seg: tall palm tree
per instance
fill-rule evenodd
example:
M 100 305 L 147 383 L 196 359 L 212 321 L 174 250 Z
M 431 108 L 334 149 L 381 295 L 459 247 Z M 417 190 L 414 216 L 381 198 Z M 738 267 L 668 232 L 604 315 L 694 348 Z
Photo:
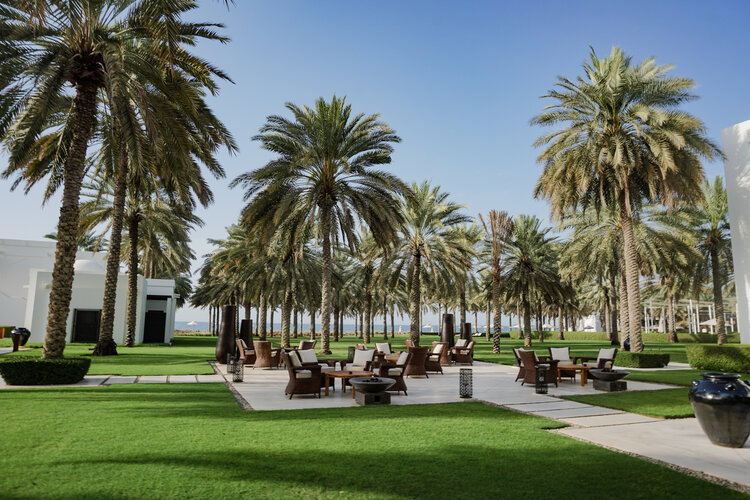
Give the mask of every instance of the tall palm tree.
M 727 194 L 721 176 L 717 176 L 713 182 L 706 181 L 702 186 L 703 199 L 688 211 L 691 216 L 695 234 L 698 244 L 697 248 L 703 254 L 703 259 L 699 260 L 694 273 L 697 283 L 703 284 L 709 275 L 712 283 L 717 332 L 717 344 L 723 344 L 727 341 L 724 315 L 723 292 L 726 276 L 730 273 L 726 270 L 732 268 L 731 242 L 729 231 Z
M 440 272 L 451 272 L 463 263 L 462 247 L 457 233 L 451 229 L 461 224 L 471 222 L 471 218 L 461 213 L 463 206 L 449 200 L 449 193 L 441 191 L 439 186 L 432 187 L 428 182 L 411 186 L 412 196 L 401 199 L 400 210 L 405 219 L 403 230 L 396 252 L 400 262 L 393 270 L 400 275 L 404 270 L 408 271 L 406 278 L 409 288 L 410 335 L 412 340 L 418 344 L 420 333 L 420 318 L 422 291 L 421 282 L 423 267 L 423 259 L 430 269 L 430 275 L 436 278 Z
M 57 124 L 63 108 L 64 121 L 54 155 L 49 159 L 48 169 L 56 187 L 62 182 L 63 192 L 57 231 L 58 235 L 43 358 L 62 358 L 72 287 L 78 225 L 79 196 L 83 180 L 88 146 L 96 124 L 100 93 L 105 89 L 125 88 L 131 75 L 138 75 L 156 86 L 175 67 L 213 91 L 216 87 L 212 76 L 225 77 L 221 72 L 206 62 L 191 55 L 185 48 L 201 38 L 227 41 L 212 30 L 216 25 L 182 22 L 182 17 L 198 6 L 192 2 L 162 2 L 142 0 L 57 1 L 31 2 L 23 0 L 0 1 L 3 14 L 0 18 L 0 58 L 3 62 L 0 72 L 0 137 L 6 142 L 9 153 L 9 165 L 2 175 L 29 175 L 30 165 L 37 161 L 30 156 L 39 137 Z M 72 99 L 68 86 L 73 86 Z
M 702 122 L 677 107 L 695 97 L 689 93 L 696 86 L 691 79 L 667 76 L 672 67 L 657 65 L 652 57 L 635 66 L 620 48 L 615 47 L 608 58 L 599 59 L 593 49 L 584 67 L 585 75 L 573 81 L 563 77 L 558 78 L 557 88 L 544 96 L 554 101 L 544 112 L 533 119 L 532 123 L 545 126 L 563 125 L 559 129 L 541 136 L 535 145 L 544 148 L 538 159 L 545 166 L 535 188 L 535 195 L 550 200 L 553 215 L 558 218 L 577 208 L 592 206 L 597 210 L 609 204 L 618 207 L 622 224 L 631 350 L 642 351 L 640 279 L 632 217 L 643 201 L 657 202 L 672 208 L 683 202 L 700 200 L 703 175 L 700 158 L 712 159 L 720 155 L 719 149 L 706 137 Z
M 294 115 L 291 120 L 281 116 L 269 116 L 266 123 L 254 139 L 260 141 L 263 148 L 278 155 L 263 167 L 237 177 L 231 185 L 245 187 L 245 200 L 253 198 L 244 211 L 245 222 L 251 230 L 259 226 L 276 227 L 287 234 L 307 230 L 306 226 L 315 226 L 322 243 L 322 285 L 321 289 L 322 353 L 330 353 L 331 283 L 331 246 L 342 238 L 354 253 L 358 243 L 356 232 L 357 219 L 370 229 L 377 243 L 384 246 L 395 240 L 403 218 L 398 209 L 397 195 L 408 196 L 408 188 L 399 178 L 375 167 L 390 163 L 393 145 L 401 140 L 386 123 L 379 121 L 379 115 L 354 115 L 344 98 L 333 97 L 329 103 L 321 97 L 312 108 L 287 103 L 286 108 Z
M 531 302 L 534 294 L 544 295 L 550 297 L 560 296 L 560 278 L 556 268 L 557 258 L 554 243 L 555 239 L 548 236 L 549 228 L 542 229 L 540 220 L 534 216 L 521 215 L 514 218 L 514 228 L 511 239 L 505 244 L 502 272 L 502 281 L 507 301 L 514 297 L 519 299 L 523 315 L 524 343 L 526 347 L 531 346 Z
M 491 210 L 488 214 L 487 221 L 480 212 L 479 218 L 484 227 L 487 237 L 487 245 L 490 251 L 491 296 L 494 334 L 493 339 L 493 353 L 500 353 L 500 337 L 502 325 L 501 319 L 500 300 L 500 270 L 501 258 L 503 254 L 503 246 L 505 242 L 513 232 L 513 219 L 506 211 Z

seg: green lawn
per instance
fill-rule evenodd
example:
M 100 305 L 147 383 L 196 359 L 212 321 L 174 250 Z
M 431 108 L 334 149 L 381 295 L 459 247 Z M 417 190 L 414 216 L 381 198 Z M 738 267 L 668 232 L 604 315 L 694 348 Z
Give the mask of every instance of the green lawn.
M 692 408 L 688 399 L 688 390 L 684 388 L 658 390 L 621 392 L 574 396 L 563 396 L 563 399 L 635 413 L 661 418 L 685 418 L 694 416 Z
M 66 389 L 0 390 L 0 421 L 15 423 L 3 433 L 1 462 L 3 498 L 97 499 L 104 498 L 488 498 L 574 498 L 583 493 L 592 498 L 686 498 L 722 499 L 743 498 L 741 494 L 660 466 L 546 431 L 561 425 L 549 420 L 474 403 L 263 412 L 242 412 L 222 384 L 168 384 Z
M 631 371 L 627 379 L 649 382 L 661 383 L 685 386 L 690 386 L 693 380 L 700 380 L 702 374 L 707 370 L 700 370 L 691 369 L 687 370 L 664 370 L 642 371 Z M 750 380 L 750 374 L 741 374 L 743 380 Z

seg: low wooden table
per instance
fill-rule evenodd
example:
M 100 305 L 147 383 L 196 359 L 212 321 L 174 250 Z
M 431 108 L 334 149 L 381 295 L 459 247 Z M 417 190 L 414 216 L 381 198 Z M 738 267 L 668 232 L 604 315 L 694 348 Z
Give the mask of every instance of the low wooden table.
M 565 370 L 568 371 L 580 371 L 581 375 L 581 386 L 585 386 L 587 382 L 588 378 L 588 373 L 589 367 L 581 364 L 557 364 L 558 372 L 557 376 L 558 384 L 561 380 L 561 371 Z
M 339 371 L 333 371 L 325 372 L 325 396 L 329 396 L 329 388 L 331 379 L 339 378 L 342 379 L 342 392 L 345 392 L 346 380 L 357 377 L 368 377 L 372 376 L 372 372 L 364 371 L 352 371 L 343 370 Z M 355 390 L 352 385 L 352 398 L 355 398 Z

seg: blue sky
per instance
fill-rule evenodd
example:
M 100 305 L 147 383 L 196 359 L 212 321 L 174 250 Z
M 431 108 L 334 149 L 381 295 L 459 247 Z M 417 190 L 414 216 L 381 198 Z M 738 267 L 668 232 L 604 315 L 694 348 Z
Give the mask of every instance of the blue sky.
M 210 102 L 234 134 L 241 150 L 235 157 L 221 155 L 228 179 L 211 181 L 217 202 L 199 214 L 207 224 L 192 236 L 197 255 L 208 252 L 207 238 L 222 238 L 224 227 L 235 221 L 242 205 L 241 193 L 226 186 L 235 175 L 262 165 L 269 157 L 251 139 L 269 114 L 284 113 L 284 103 L 311 104 L 319 96 L 345 95 L 356 112 L 378 113 L 403 137 L 393 157 L 392 170 L 408 182 L 430 179 L 444 188 L 473 215 L 493 208 L 547 217 L 547 204 L 532 199 L 532 189 L 540 171 L 532 143 L 541 131 L 528 123 L 546 105 L 539 97 L 554 86 L 557 75 L 577 77 L 591 45 L 603 57 L 617 44 L 638 61 L 654 55 L 659 63 L 676 65 L 673 74 L 695 79 L 700 99 L 684 107 L 705 122 L 709 136 L 720 145 L 720 129 L 750 118 L 750 111 L 747 21 L 750 17 L 749 1 L 696 2 L 692 1 L 605 2 L 599 1 L 542 2 L 330 1 L 238 1 L 228 12 L 218 0 L 202 0 L 203 7 L 192 16 L 196 20 L 225 23 L 229 45 L 201 44 L 196 51 L 230 74 L 236 84 L 223 84 L 221 94 Z M 40 209 L 42 190 L 9 193 L 10 181 L 0 179 L 0 238 L 39 239 L 56 226 L 59 197 Z M 187 309 L 178 312 L 179 320 L 205 320 L 205 314 Z M 720 162 L 704 165 L 709 177 L 724 172 Z

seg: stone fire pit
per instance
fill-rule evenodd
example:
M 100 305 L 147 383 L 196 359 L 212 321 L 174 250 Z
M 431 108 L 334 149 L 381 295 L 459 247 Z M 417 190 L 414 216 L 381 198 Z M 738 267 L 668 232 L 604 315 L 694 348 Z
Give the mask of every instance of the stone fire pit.
M 367 405 L 390 404 L 390 395 L 385 391 L 397 382 L 394 379 L 382 377 L 356 377 L 349 380 L 355 391 L 355 399 L 358 405 Z
M 616 370 L 592 369 L 588 372 L 592 375 L 594 389 L 609 392 L 623 391 L 627 389 L 627 383 L 622 379 L 629 375 L 629 371 Z

